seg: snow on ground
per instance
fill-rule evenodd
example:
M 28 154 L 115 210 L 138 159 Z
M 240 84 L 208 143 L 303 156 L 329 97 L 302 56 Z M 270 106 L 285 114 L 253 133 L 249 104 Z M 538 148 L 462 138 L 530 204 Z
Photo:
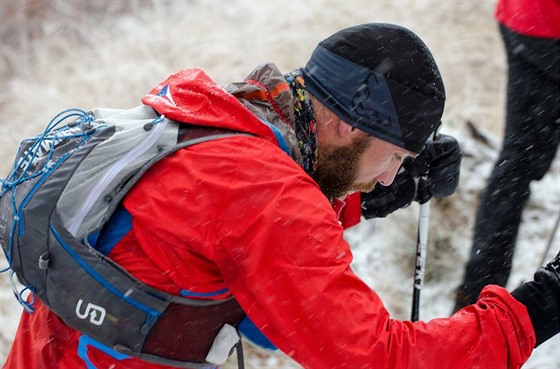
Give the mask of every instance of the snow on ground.
M 257 64 L 273 60 L 284 72 L 304 65 L 317 42 L 344 27 L 367 22 L 397 23 L 412 29 L 429 45 L 445 79 L 448 99 L 442 132 L 456 135 L 465 151 L 460 188 L 451 199 L 432 201 L 425 287 L 422 292 L 420 315 L 423 320 L 447 316 L 452 308 L 453 290 L 460 281 L 469 249 L 476 200 L 496 156 L 503 126 L 505 71 L 504 55 L 497 28 L 492 17 L 494 1 L 457 0 L 453 1 L 404 0 L 354 1 L 180 1 L 130 0 L 126 2 L 43 0 L 3 0 L 0 5 L 0 177 L 6 176 L 19 141 L 38 132 L 54 114 L 68 107 L 131 107 L 139 104 L 139 98 L 168 75 L 187 66 L 201 66 L 222 84 L 240 80 Z M 395 319 L 409 319 L 410 313 L 418 206 L 414 205 L 385 219 L 364 222 L 346 233 L 355 255 L 354 269 L 382 298 Z M 541 259 L 551 229 L 560 209 L 560 166 L 557 159 L 550 174 L 534 186 L 532 197 L 525 212 L 509 288 L 531 277 Z M 0 277 L 0 363 L 5 362 L 22 308 L 14 300 L 5 272 Z M 537 348 L 524 369 L 560 369 L 560 336 Z M 272 355 L 247 346 L 247 368 L 300 368 L 283 354 Z M 493 147 L 474 140 L 467 129 L 468 120 L 490 137 Z M 549 258 L 560 244 L 557 233 Z M 234 368 L 234 359 L 226 367 Z

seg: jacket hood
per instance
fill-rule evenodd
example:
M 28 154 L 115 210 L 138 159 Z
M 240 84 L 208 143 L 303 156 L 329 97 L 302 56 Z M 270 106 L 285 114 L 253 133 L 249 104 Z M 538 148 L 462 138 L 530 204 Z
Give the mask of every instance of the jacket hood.
M 170 76 L 155 87 L 141 100 L 143 104 L 151 106 L 154 110 L 168 118 L 182 123 L 195 125 L 221 128 L 255 135 L 277 143 L 274 133 L 269 127 L 253 114 L 231 94 L 225 91 L 225 89 L 212 79 L 200 68 L 186 68 Z
M 284 76 L 273 63 L 265 63 L 257 66 L 244 80 L 245 81 L 232 83 L 225 88 L 227 92 L 235 96 L 238 100 L 243 105 L 259 118 L 274 126 L 277 131 L 281 134 L 288 148 L 291 157 L 301 166 L 303 165 L 302 155 L 299 148 L 295 132 L 294 103 L 294 97 L 290 88 Z

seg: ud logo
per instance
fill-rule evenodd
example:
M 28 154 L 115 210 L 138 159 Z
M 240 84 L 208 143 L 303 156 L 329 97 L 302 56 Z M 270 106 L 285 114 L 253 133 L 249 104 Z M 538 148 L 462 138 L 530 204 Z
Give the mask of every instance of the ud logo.
M 88 303 L 83 313 L 80 312 L 83 301 L 80 299 L 76 306 L 76 315 L 81 319 L 85 319 L 89 316 L 89 321 L 93 324 L 99 326 L 103 323 L 106 314 L 106 310 L 102 307 L 91 303 Z

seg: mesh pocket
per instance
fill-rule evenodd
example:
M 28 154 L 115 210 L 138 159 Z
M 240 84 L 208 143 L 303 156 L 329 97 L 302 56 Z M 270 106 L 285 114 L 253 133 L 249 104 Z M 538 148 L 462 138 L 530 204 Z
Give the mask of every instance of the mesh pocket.
M 160 319 L 149 334 L 144 345 L 143 352 L 149 354 L 180 361 L 186 361 L 198 363 L 203 363 L 212 345 L 214 339 L 224 324 L 227 323 L 233 326 L 237 326 L 245 314 L 235 299 L 231 299 L 214 305 L 204 306 L 194 306 L 171 303 Z

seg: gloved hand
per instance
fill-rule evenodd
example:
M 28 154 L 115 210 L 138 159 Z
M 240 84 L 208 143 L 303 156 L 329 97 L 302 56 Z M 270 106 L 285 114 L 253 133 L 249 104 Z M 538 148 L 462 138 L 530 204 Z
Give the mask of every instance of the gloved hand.
M 512 292 L 513 297 L 525 305 L 528 311 L 536 336 L 536 347 L 560 332 L 560 251 L 554 259 L 549 262 L 546 266 L 538 269 L 534 276 L 534 281 L 524 283 Z
M 411 166 L 411 171 L 414 177 L 420 177 L 416 196 L 415 200 L 422 204 L 428 201 L 432 196 L 435 198 L 441 198 L 449 196 L 454 193 L 458 185 L 460 172 L 460 167 L 462 156 L 462 152 L 456 139 L 451 136 L 440 134 L 433 141 L 429 141 L 423 151 L 415 158 L 411 159 L 415 165 Z
M 374 190 L 368 193 L 362 193 L 362 213 L 367 219 L 386 216 L 396 210 L 408 206 L 414 200 L 422 204 L 428 201 L 431 197 L 440 198 L 446 197 L 454 193 L 458 185 L 462 152 L 456 139 L 451 136 L 440 134 L 433 140 L 428 141 L 423 151 L 415 158 L 408 158 L 404 160 L 402 165 L 392 184 L 386 187 L 376 186 Z

